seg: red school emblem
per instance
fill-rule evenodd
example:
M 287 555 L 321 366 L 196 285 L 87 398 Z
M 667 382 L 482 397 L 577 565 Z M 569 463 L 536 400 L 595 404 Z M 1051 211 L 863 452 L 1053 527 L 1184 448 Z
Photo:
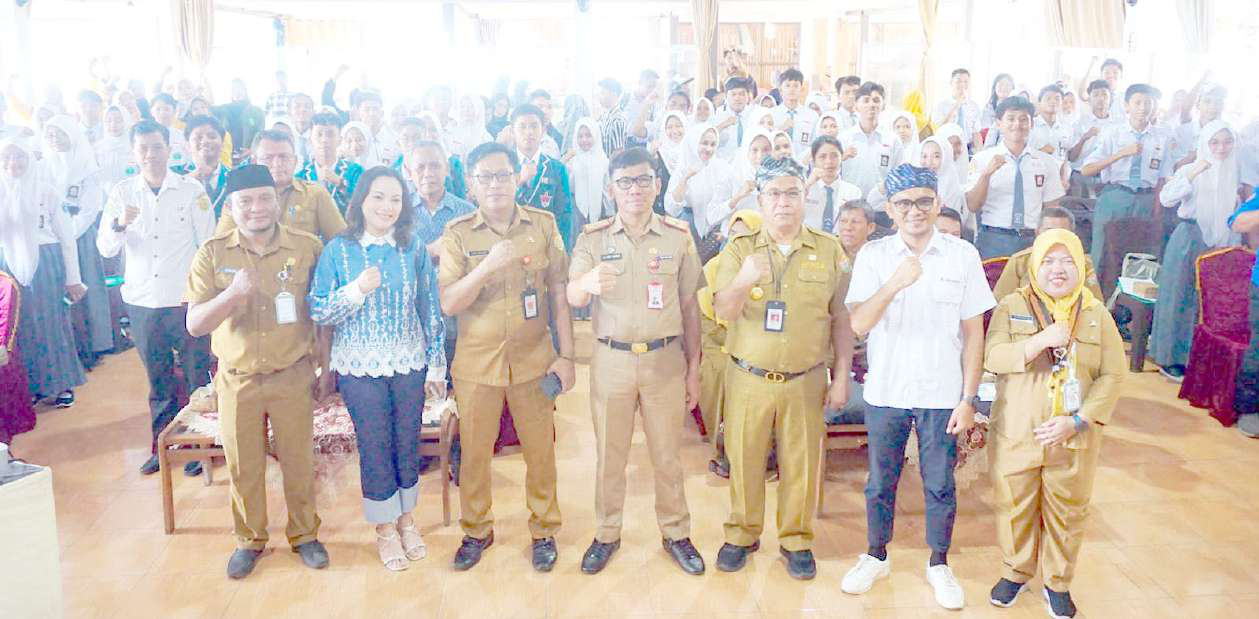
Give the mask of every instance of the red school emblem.
M 1040 188 L 1044 186 L 1045 179 L 1045 175 L 1041 174 L 1034 175 L 1035 183 L 1036 187 Z
M 549 209 L 550 205 L 552 201 L 552 194 L 549 192 L 544 192 L 540 194 L 540 203 L 543 209 Z

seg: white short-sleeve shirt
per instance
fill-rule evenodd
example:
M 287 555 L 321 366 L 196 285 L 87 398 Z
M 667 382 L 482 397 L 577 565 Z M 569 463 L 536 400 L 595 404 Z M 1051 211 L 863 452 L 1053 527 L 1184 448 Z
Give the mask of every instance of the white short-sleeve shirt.
M 897 293 L 868 336 L 867 351 L 869 366 L 863 390 L 865 402 L 873 406 L 900 408 L 953 409 L 962 400 L 963 382 L 961 322 L 994 308 L 996 303 L 984 274 L 978 251 L 969 242 L 936 232 L 921 257 L 922 274 L 914 284 Z M 903 260 L 913 254 L 900 235 L 896 234 L 866 243 L 857 254 L 845 303 L 851 308 L 870 299 L 891 277 Z
M 789 117 L 793 119 L 791 128 L 786 131 L 792 136 L 793 154 L 797 161 L 804 162 L 807 158 L 811 144 L 816 137 L 816 130 L 819 119 L 819 115 L 807 106 L 802 104 L 792 110 L 784 104 L 779 104 L 772 111 L 775 127 L 782 127 Z
M 841 132 L 838 138 L 845 150 L 853 146 L 856 150 L 856 156 L 842 162 L 841 167 L 841 176 L 846 180 L 858 186 L 864 196 L 877 184 L 883 181 L 892 167 L 901 159 L 902 144 L 893 132 L 876 127 L 872 133 L 867 134 L 857 125 Z
M 862 198 L 863 194 L 857 186 L 845 181 L 841 177 L 837 177 L 833 183 L 827 184 L 820 180 L 815 183 L 808 189 L 805 200 L 805 214 L 804 223 L 811 227 L 835 235 L 841 209 L 845 202 Z M 823 219 L 826 203 L 826 187 L 830 187 L 833 193 L 833 220 L 831 229 L 823 229 Z
M 980 224 L 1003 228 L 1013 228 L 1014 193 L 1016 166 L 1022 171 L 1023 182 L 1024 210 L 1023 229 L 1036 228 L 1044 203 L 1057 200 L 1066 194 L 1062 181 L 1062 162 L 1051 155 L 1033 149 L 1030 144 L 1025 147 L 1020 162 L 1010 151 L 1003 141 L 996 146 L 979 152 L 972 160 L 965 191 L 971 191 L 994 156 L 1001 155 L 1007 162 L 991 176 L 985 202 L 980 209 Z
M 1160 179 L 1168 177 L 1172 174 L 1176 152 L 1176 143 L 1171 131 L 1152 125 L 1137 133 L 1126 120 L 1106 126 L 1096 140 L 1097 145 L 1083 163 L 1087 165 L 1102 161 L 1131 144 L 1139 141 L 1143 144 L 1140 156 L 1140 186 L 1132 189 L 1155 187 Z M 1131 185 L 1130 177 L 1132 158 L 1126 157 L 1104 168 L 1098 176 L 1101 183 Z

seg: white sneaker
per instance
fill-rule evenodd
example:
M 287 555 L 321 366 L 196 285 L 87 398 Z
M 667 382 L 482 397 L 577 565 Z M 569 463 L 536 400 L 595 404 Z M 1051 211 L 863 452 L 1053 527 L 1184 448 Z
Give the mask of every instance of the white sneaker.
M 869 591 L 877 580 L 888 577 L 890 573 L 890 558 L 881 560 L 867 554 L 861 554 L 859 558 L 857 564 L 846 573 L 842 581 L 841 588 L 847 594 L 863 594 Z
M 941 607 L 951 610 L 961 610 L 964 606 L 964 592 L 962 588 L 948 565 L 927 566 L 926 573 L 926 578 L 933 588 L 936 601 Z

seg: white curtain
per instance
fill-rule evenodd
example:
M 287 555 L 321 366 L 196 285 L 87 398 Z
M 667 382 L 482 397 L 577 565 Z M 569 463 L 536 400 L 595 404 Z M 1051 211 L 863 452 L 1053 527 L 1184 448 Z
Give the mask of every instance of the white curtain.
M 1126 10 L 1125 0 L 1045 0 L 1045 11 L 1052 42 L 1055 46 L 1117 49 L 1123 47 Z
M 1195 53 L 1207 53 L 1214 17 L 1214 0 L 1177 0 L 1176 6 L 1180 19 L 1188 51 Z
M 210 62 L 214 36 L 214 0 L 171 0 L 172 20 L 176 30 L 176 38 L 181 56 L 199 70 L 203 72 Z
M 711 87 L 718 87 L 718 73 L 716 48 L 717 42 L 719 0 L 691 0 L 697 57 L 694 92 L 698 95 Z
M 933 101 L 933 91 L 931 78 L 934 74 L 931 60 L 933 56 L 932 51 L 936 31 L 939 0 L 918 0 L 919 13 L 925 41 L 925 47 L 920 67 L 919 84 L 919 89 L 922 93 L 925 101 Z

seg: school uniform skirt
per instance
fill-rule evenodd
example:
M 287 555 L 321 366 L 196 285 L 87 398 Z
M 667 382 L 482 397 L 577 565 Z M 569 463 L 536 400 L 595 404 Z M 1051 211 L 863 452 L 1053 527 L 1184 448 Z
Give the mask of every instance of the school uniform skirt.
M 77 241 L 81 279 L 87 287 L 87 293 L 81 301 L 73 306 L 71 313 L 78 354 L 81 358 L 89 358 L 95 354 L 114 349 L 113 326 L 109 294 L 105 284 L 105 273 L 103 260 L 97 248 L 96 243 L 99 223 L 93 225 L 80 236 Z
M 63 300 L 65 296 L 65 268 L 60 246 L 55 243 L 40 245 L 38 266 L 30 284 L 21 288 L 22 300 L 17 337 L 31 393 L 43 397 L 54 397 L 85 383 L 86 379 L 83 367 L 78 357 L 71 325 L 69 308 Z M 5 260 L 0 257 L 0 268 L 11 273 Z
M 1203 239 L 1201 229 L 1195 221 L 1181 220 L 1170 237 L 1158 275 L 1158 299 L 1154 309 L 1154 317 L 1149 346 L 1154 362 L 1163 367 L 1187 364 L 1198 312 L 1198 294 L 1196 278 L 1196 259 L 1208 249 Z

